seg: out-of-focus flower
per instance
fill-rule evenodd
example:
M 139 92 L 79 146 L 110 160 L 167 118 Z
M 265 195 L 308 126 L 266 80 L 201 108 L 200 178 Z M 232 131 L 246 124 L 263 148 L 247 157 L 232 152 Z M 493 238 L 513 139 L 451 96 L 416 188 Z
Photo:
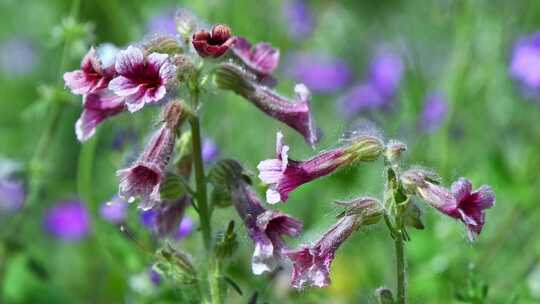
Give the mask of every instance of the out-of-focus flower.
M 156 286 L 160 284 L 161 282 L 161 275 L 151 267 L 148 271 L 148 274 L 151 282 Z
M 254 75 L 233 64 L 227 63 L 221 65 L 217 72 L 216 78 L 217 86 L 223 89 L 231 90 L 250 101 L 262 111 L 272 117 L 286 124 L 300 133 L 304 138 L 306 142 L 313 146 L 319 138 L 319 134 L 312 121 L 309 104 L 311 94 L 305 85 L 299 84 L 295 86 L 296 97 L 294 101 L 281 96 L 274 91 L 263 85 L 259 84 Z
M 416 169 L 405 171 L 401 178 L 402 182 L 405 187 L 414 191 L 425 201 L 431 206 L 435 208 L 442 213 L 454 218 L 460 220 L 467 226 L 469 239 L 472 241 L 480 234 L 485 222 L 485 209 L 491 208 L 494 204 L 495 198 L 491 189 L 489 186 L 483 186 L 473 192 L 472 185 L 469 180 L 462 178 L 452 184 L 451 191 L 441 186 L 436 184 L 429 178 L 429 174 L 424 171 Z
M 510 75 L 515 79 L 520 82 L 521 85 L 527 89 L 535 91 L 540 89 L 540 31 L 531 35 L 522 37 L 515 43 L 511 58 L 509 70 Z
M 158 102 L 164 97 L 167 91 L 167 85 L 170 85 L 176 77 L 176 67 L 171 63 L 168 54 L 152 53 L 145 57 L 143 50 L 134 46 L 130 46 L 125 50 L 118 52 L 115 66 L 118 76 L 111 80 L 109 84 L 109 89 L 119 96 L 125 97 L 125 102 L 130 112 L 135 112 L 141 109 L 144 105 Z
M 356 161 L 370 161 L 376 159 L 382 154 L 384 147 L 383 143 L 377 138 L 373 136 L 359 136 L 350 140 L 343 146 L 329 151 L 323 152 L 308 160 L 304 161 L 299 161 L 293 160 L 288 158 L 289 147 L 284 144 L 282 132 L 278 132 L 276 146 L 276 159 L 265 160 L 259 163 L 258 167 L 260 180 L 269 186 L 267 193 L 267 203 L 274 204 L 280 202 L 285 202 L 288 198 L 289 193 L 301 185 L 331 173 L 340 168 L 351 164 Z
M 169 202 L 165 201 L 155 208 L 157 212 L 156 216 L 155 227 L 158 236 L 163 237 L 171 235 L 174 236 L 178 232 L 178 228 L 183 218 L 185 209 L 191 202 L 191 198 L 188 196 L 182 196 L 181 198 L 173 202 Z
M 16 36 L 0 43 L 0 68 L 1 72 L 11 78 L 21 77 L 27 75 L 33 71 L 38 64 L 39 59 L 35 49 L 32 45 L 31 41 L 22 37 Z
M 116 224 L 120 224 L 125 221 L 128 204 L 126 201 L 118 196 L 114 196 L 111 200 L 102 204 L 99 211 L 102 218 L 107 221 Z
M 116 115 L 124 111 L 126 107 L 122 97 L 116 95 L 107 88 L 96 93 L 91 93 L 84 96 L 83 103 L 83 111 L 80 117 L 75 124 L 75 131 L 79 141 L 84 142 L 92 136 L 94 135 L 96 128 L 100 123 L 109 117 Z
M 175 36 L 177 34 L 176 27 L 175 18 L 174 14 L 169 11 L 165 11 L 151 16 L 149 19 L 146 26 L 148 33 L 153 34 L 158 34 Z
M 111 43 L 102 43 L 97 49 L 97 55 L 101 62 L 103 68 L 108 68 L 113 67 L 116 61 L 116 56 L 120 50 L 118 47 Z
M 84 204 L 79 201 L 64 201 L 66 202 L 61 202 L 55 205 L 46 212 L 43 223 L 46 231 L 58 238 L 65 241 L 79 241 L 88 235 L 90 231 L 90 217 Z
M 184 216 L 178 226 L 178 230 L 177 231 L 173 236 L 174 240 L 179 240 L 184 238 L 191 234 L 193 232 L 195 224 L 193 220 L 190 217 Z
M 286 29 L 290 37 L 295 40 L 300 39 L 304 39 L 308 37 L 312 32 L 314 28 L 314 19 L 308 6 L 305 0 L 287 0 L 283 2 L 282 13 L 286 22 Z
M 326 93 L 330 93 L 338 91 L 348 85 L 352 78 L 352 72 L 346 63 L 340 59 L 322 55 L 309 53 L 311 54 L 295 54 L 287 58 L 286 73 L 290 75 L 295 80 L 304 84 L 315 92 Z
M 278 49 L 274 48 L 268 43 L 259 43 L 253 47 L 249 41 L 241 37 L 237 37 L 236 42 L 232 48 L 234 54 L 249 68 L 259 75 L 270 75 L 279 64 L 280 53 Z
M 214 26 L 210 32 L 203 29 L 195 33 L 192 38 L 192 43 L 194 47 L 198 54 L 202 57 L 210 57 L 217 58 L 221 56 L 227 52 L 231 46 L 235 43 L 236 37 L 231 36 L 231 31 L 229 27 L 225 25 L 219 24 Z
M 401 57 L 397 53 L 386 50 L 380 50 L 370 62 L 369 80 L 375 85 L 380 93 L 387 98 L 393 97 L 399 87 L 403 74 L 404 66 Z
M 234 175 L 228 182 L 232 200 L 239 215 L 243 220 L 249 235 L 255 245 L 252 261 L 252 269 L 253 273 L 258 275 L 272 270 L 278 265 L 283 253 L 288 248 L 283 240 L 284 235 L 295 237 L 299 235 L 303 224 L 298 220 L 290 216 L 276 211 L 264 209 L 257 195 L 245 181 L 241 175 Z
M 142 224 L 153 232 L 155 232 L 155 231 L 157 212 L 156 210 L 151 209 L 149 210 L 142 210 L 139 214 L 139 219 Z
M 291 280 L 292 287 L 299 289 L 310 286 L 322 288 L 330 285 L 330 268 L 331 264 L 334 259 L 336 251 L 347 238 L 355 231 L 356 231 L 361 223 L 359 215 L 349 215 L 343 217 L 332 227 L 312 246 L 303 246 L 297 249 L 286 252 L 287 257 L 293 262 L 293 270 Z
M 5 178 L 0 175 L 0 214 L 13 212 L 19 210 L 23 207 L 25 198 L 25 193 L 23 183 Z
M 217 144 L 211 138 L 207 137 L 205 137 L 202 144 L 202 157 L 204 162 L 206 163 L 210 163 L 216 159 L 220 153 Z
M 351 118 L 354 115 L 360 112 L 367 110 L 372 110 L 380 108 L 386 105 L 386 99 L 380 93 L 376 86 L 369 82 L 354 86 L 346 95 L 342 97 L 339 103 L 340 109 L 344 116 Z
M 165 170 L 172 154 L 176 138 L 176 132 L 165 125 L 163 125 L 152 137 L 150 141 L 140 157 L 131 167 L 117 171 L 117 175 L 120 179 L 119 191 L 119 195 L 131 202 L 137 197 L 141 197 L 142 201 L 138 207 L 144 210 L 151 209 L 160 199 L 159 186 L 165 175 Z
M 97 92 L 107 87 L 112 78 L 114 77 L 115 73 L 114 67 L 104 68 L 100 60 L 97 55 L 96 50 L 92 47 L 84 57 L 81 63 L 81 69 L 70 72 L 66 72 L 63 76 L 66 86 L 70 89 L 73 94 L 84 95 L 91 93 Z
M 437 93 L 432 93 L 426 97 L 423 110 L 421 116 L 419 124 L 422 131 L 431 133 L 436 131 L 441 125 L 444 121 L 448 113 L 448 104 L 445 98 L 441 94 Z

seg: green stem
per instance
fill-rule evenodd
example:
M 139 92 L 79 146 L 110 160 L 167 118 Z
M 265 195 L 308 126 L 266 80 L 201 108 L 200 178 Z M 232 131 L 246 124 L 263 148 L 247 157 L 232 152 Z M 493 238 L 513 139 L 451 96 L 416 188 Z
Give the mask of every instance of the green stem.
M 404 241 L 403 236 L 403 232 L 401 229 L 394 240 L 395 248 L 396 260 L 397 282 L 397 304 L 403 304 L 407 303 L 407 296 L 406 292 L 407 284 L 407 278 L 406 267 Z
M 210 252 L 211 238 L 210 215 L 208 205 L 206 184 L 206 180 L 202 155 L 202 149 L 199 118 L 195 116 L 190 119 L 190 121 L 192 136 L 193 158 L 196 184 L 196 195 L 197 205 L 199 212 L 199 216 L 204 245 L 207 252 Z

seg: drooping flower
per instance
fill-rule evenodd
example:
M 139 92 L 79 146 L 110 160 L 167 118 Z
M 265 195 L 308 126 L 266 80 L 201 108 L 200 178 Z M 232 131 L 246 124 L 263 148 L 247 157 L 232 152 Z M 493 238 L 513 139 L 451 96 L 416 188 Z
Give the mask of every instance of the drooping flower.
M 116 115 L 124 111 L 126 107 L 122 97 L 116 95 L 107 88 L 96 93 L 91 93 L 84 96 L 83 103 L 83 111 L 80 117 L 75 124 L 75 130 L 78 140 L 82 142 L 85 141 L 94 135 L 96 128 L 99 124 L 109 117 Z
M 115 75 L 115 70 L 113 66 L 105 68 L 98 57 L 95 49 L 92 47 L 84 57 L 81 63 L 81 69 L 70 72 L 66 72 L 63 76 L 66 86 L 70 89 L 73 94 L 84 95 L 100 91 L 106 88 L 111 80 Z
M 312 121 L 309 104 L 311 93 L 305 85 L 299 84 L 295 86 L 296 99 L 292 100 L 281 96 L 274 91 L 265 86 L 258 83 L 255 77 L 239 67 L 230 63 L 223 63 L 217 71 L 216 84 L 223 89 L 231 90 L 250 101 L 262 111 L 272 117 L 286 124 L 300 133 L 304 138 L 306 142 L 313 146 L 319 138 L 319 134 Z
M 241 37 L 237 37 L 234 45 L 232 48 L 233 52 L 244 64 L 258 75 L 262 75 L 263 76 L 271 74 L 279 64 L 280 53 L 278 49 L 274 48 L 267 42 L 259 43 L 253 47 L 249 41 Z
M 84 204 L 79 201 L 68 201 L 64 202 L 60 202 L 48 210 L 45 215 L 43 223 L 46 231 L 58 238 L 65 241 L 79 241 L 88 235 L 90 230 L 90 216 Z
M 540 88 L 540 31 L 531 35 L 522 37 L 515 43 L 511 57 L 509 72 L 511 76 L 515 79 L 525 88 L 532 91 L 538 91 Z
M 146 104 L 151 104 L 160 101 L 165 95 L 167 91 L 167 86 L 171 84 L 176 78 L 176 67 L 171 63 L 167 54 L 156 53 L 152 53 L 146 56 L 141 48 L 130 46 L 127 49 L 119 52 L 116 58 L 115 68 L 118 74 L 109 84 L 109 89 L 119 96 L 125 97 L 125 102 L 129 111 L 134 112 L 138 111 Z
M 235 43 L 236 37 L 231 36 L 231 31 L 229 27 L 225 25 L 219 24 L 214 26 L 210 32 L 203 29 L 198 31 L 194 33 L 192 39 L 192 43 L 194 47 L 198 54 L 202 57 L 211 57 L 216 58 L 220 57 L 226 53 L 232 46 Z
M 308 6 L 305 0 L 287 0 L 283 2 L 282 13 L 286 22 L 286 29 L 290 37 L 295 40 L 300 39 L 304 39 L 308 37 L 312 32 L 314 28 L 314 19 Z
M 25 37 L 19 36 L 14 36 L 0 43 L 0 70 L 7 78 L 15 78 L 27 75 L 33 72 L 39 64 L 39 55 L 36 50 L 31 41 Z
M 480 234 L 485 222 L 485 209 L 491 208 L 494 204 L 495 198 L 489 186 L 483 186 L 473 192 L 472 185 L 469 180 L 462 178 L 452 184 L 451 191 L 437 184 L 429 178 L 429 173 L 421 170 L 414 169 L 405 172 L 401 178 L 402 182 L 405 187 L 414 191 L 425 201 L 431 206 L 435 208 L 442 213 L 461 221 L 467 226 L 469 239 L 473 240 Z
M 157 212 L 155 226 L 158 236 L 162 237 L 169 236 L 169 235 L 174 236 L 178 231 L 178 229 L 184 216 L 184 212 L 186 208 L 191 202 L 191 198 L 188 196 L 183 196 L 175 202 L 169 202 L 165 201 L 160 204 L 156 209 Z
M 469 233 L 469 238 L 472 240 L 476 238 L 481 232 L 485 223 L 485 209 L 488 209 L 495 205 L 495 197 L 490 187 L 485 185 L 474 191 L 472 189 L 472 185 L 470 181 L 464 178 L 460 178 L 459 180 L 453 183 L 451 189 L 452 193 L 456 199 L 457 204 L 455 208 L 442 211 L 450 216 L 460 220 L 467 226 Z
M 433 93 L 427 96 L 421 116 L 419 124 L 422 131 L 430 133 L 436 131 L 441 125 L 445 119 L 447 115 L 448 111 L 448 105 L 446 100 L 441 94 L 437 93 Z
M 114 196 L 111 200 L 102 204 L 99 211 L 102 218 L 107 221 L 115 224 L 119 224 L 123 223 L 126 217 L 128 202 L 118 196 Z
M 299 82 L 303 83 L 308 87 L 315 92 L 324 93 L 330 93 L 335 92 L 345 87 L 352 80 L 352 73 L 349 67 L 343 60 L 319 54 L 295 54 L 288 57 L 286 61 L 287 63 L 286 73 Z
M 263 209 L 260 200 L 256 194 L 251 188 L 241 177 L 236 177 L 231 183 L 230 187 L 231 197 L 235 207 L 239 215 L 243 220 L 249 235 L 255 245 L 252 261 L 252 270 L 254 274 L 258 275 L 274 269 L 279 263 L 282 258 L 283 252 L 288 249 L 283 239 L 284 235 L 294 237 L 299 235 L 303 224 L 298 220 L 283 213 L 276 211 Z
M 292 287 L 299 289 L 306 287 L 316 287 L 321 288 L 330 285 L 330 268 L 336 252 L 341 245 L 351 234 L 357 230 L 361 223 L 361 217 L 358 215 L 348 215 L 343 217 L 333 226 L 312 246 L 303 246 L 297 249 L 286 252 L 286 256 L 293 262 L 293 270 L 291 280 Z
M 384 147 L 383 143 L 377 138 L 373 136 L 359 136 L 350 140 L 341 147 L 321 153 L 310 159 L 305 161 L 299 161 L 293 160 L 288 158 L 289 147 L 284 144 L 282 132 L 278 132 L 276 146 L 276 159 L 270 159 L 261 161 L 258 166 L 260 180 L 269 186 L 267 193 L 267 203 L 274 204 L 280 202 L 285 202 L 288 198 L 289 193 L 301 185 L 331 173 L 338 169 L 349 165 L 357 161 L 370 161 L 378 158 L 383 151 Z
M 153 136 L 140 157 L 131 167 L 117 171 L 117 175 L 120 179 L 119 191 L 119 195 L 131 202 L 137 197 L 143 198 L 138 207 L 144 210 L 151 209 L 160 199 L 159 187 L 165 175 L 165 170 L 172 154 L 176 138 L 176 132 L 168 127 L 164 124 Z
M 18 181 L 13 180 L 6 178 L 0 176 L 0 215 L 6 213 L 10 213 L 19 210 L 23 207 L 26 195 L 25 194 L 23 183 Z

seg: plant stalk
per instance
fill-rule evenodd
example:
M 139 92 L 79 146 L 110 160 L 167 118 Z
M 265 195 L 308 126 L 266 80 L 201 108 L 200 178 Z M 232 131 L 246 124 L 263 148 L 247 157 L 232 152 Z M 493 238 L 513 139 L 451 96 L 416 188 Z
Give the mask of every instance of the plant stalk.
M 407 304 L 407 290 L 406 292 L 407 284 L 407 279 L 405 255 L 405 250 L 403 233 L 400 229 L 394 240 L 395 248 L 396 260 L 397 282 L 397 304 Z

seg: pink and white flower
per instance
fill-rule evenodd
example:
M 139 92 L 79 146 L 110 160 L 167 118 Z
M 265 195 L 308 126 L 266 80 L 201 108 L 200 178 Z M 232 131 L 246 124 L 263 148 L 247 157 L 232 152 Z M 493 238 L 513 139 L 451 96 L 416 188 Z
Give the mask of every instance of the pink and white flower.
M 63 76 L 66 86 L 70 89 L 73 94 L 84 95 L 96 92 L 106 88 L 111 80 L 115 75 L 115 70 L 113 66 L 104 68 L 101 61 L 97 55 L 96 50 L 92 47 L 84 57 L 81 63 L 81 69 L 70 72 L 66 72 Z
M 118 76 L 111 80 L 109 84 L 109 89 L 119 96 L 125 97 L 125 101 L 127 108 L 130 112 L 135 112 L 139 110 L 146 104 L 156 103 L 165 97 L 167 90 L 167 86 L 171 84 L 176 78 L 176 68 L 169 58 L 169 54 L 153 53 L 146 56 L 141 48 L 133 46 L 129 46 L 126 50 L 120 51 L 117 56 L 115 66 Z
M 105 89 L 97 93 L 91 93 L 84 96 L 83 103 L 83 111 L 80 117 L 75 124 L 75 131 L 79 141 L 84 142 L 92 136 L 94 135 L 96 128 L 99 124 L 109 117 L 119 114 L 124 111 L 126 107 L 122 97 L 116 95 L 109 90 Z
M 274 48 L 267 42 L 259 43 L 253 47 L 249 41 L 241 37 L 237 37 L 236 42 L 232 48 L 233 52 L 244 64 L 255 72 L 260 75 L 270 75 L 278 65 L 280 56 L 280 53 L 278 49 Z

